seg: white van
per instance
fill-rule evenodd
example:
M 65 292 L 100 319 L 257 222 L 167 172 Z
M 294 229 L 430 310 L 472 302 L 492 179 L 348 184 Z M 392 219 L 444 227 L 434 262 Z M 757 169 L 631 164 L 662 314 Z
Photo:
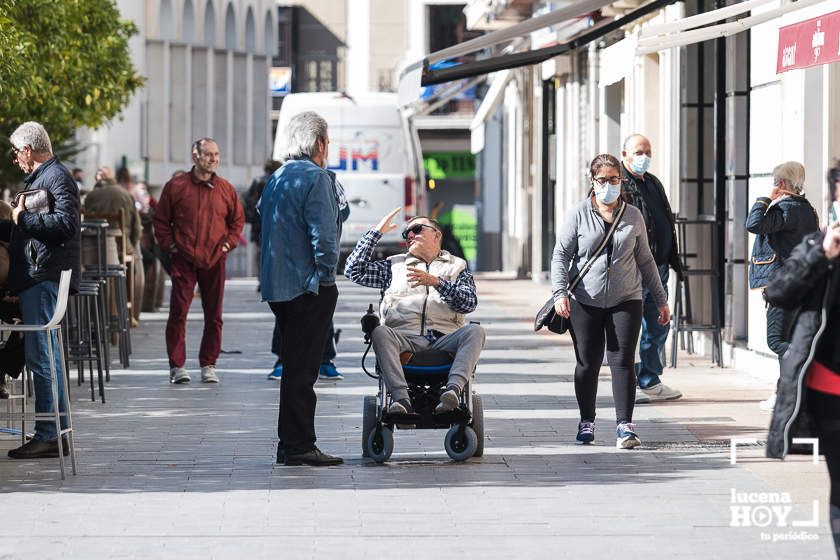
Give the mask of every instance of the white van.
M 273 159 L 282 160 L 287 156 L 285 127 L 294 115 L 310 110 L 322 116 L 328 122 L 330 142 L 328 153 L 328 168 L 336 173 L 338 181 L 343 185 L 350 208 L 350 215 L 343 227 L 341 250 L 343 256 L 349 253 L 364 233 L 377 224 L 382 217 L 398 206 L 406 208 L 397 218 L 398 224 L 414 215 L 425 213 L 425 200 L 416 151 L 411 148 L 414 143 L 406 128 L 399 112 L 396 93 L 372 93 L 351 97 L 339 92 L 294 93 L 285 97 L 280 110 L 273 153 Z M 378 246 L 379 253 L 393 254 L 401 248 L 401 227 L 383 237 Z

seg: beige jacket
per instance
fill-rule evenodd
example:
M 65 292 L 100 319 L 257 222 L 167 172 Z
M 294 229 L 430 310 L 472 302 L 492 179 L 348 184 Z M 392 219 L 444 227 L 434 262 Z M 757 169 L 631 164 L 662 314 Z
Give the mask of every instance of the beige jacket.
M 407 268 L 414 267 L 454 283 L 467 266 L 466 261 L 442 250 L 437 258 L 429 264 L 407 253 L 393 256 L 386 259 L 390 262 L 392 277 L 390 285 L 385 292 L 380 308 L 380 315 L 384 320 L 385 325 L 405 334 L 425 335 L 430 329 L 446 334 L 453 332 L 464 325 L 464 315 L 453 310 L 443 301 L 436 289 L 424 286 L 410 287 L 407 280 Z

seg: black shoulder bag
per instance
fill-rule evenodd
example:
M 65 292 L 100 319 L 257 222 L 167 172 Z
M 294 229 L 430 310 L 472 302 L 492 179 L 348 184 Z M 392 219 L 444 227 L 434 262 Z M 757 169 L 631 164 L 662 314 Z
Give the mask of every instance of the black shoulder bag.
M 541 308 L 536 315 L 534 326 L 534 330 L 539 331 L 542 327 L 547 327 L 549 331 L 559 334 L 563 334 L 569 329 L 570 323 L 568 319 L 556 314 L 553 294 Z M 627 204 L 623 201 L 614 220 L 594 253 L 581 270 L 577 277 L 571 282 L 568 291 L 570 295 L 573 292 L 579 282 L 592 266 L 597 258 L 607 245 L 623 215 Z

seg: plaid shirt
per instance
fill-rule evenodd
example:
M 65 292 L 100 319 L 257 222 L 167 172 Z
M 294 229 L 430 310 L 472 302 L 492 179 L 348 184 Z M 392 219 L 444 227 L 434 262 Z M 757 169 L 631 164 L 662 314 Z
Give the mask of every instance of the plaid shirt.
M 383 294 L 391 284 L 392 274 L 389 260 L 371 261 L 373 251 L 382 235 L 377 229 L 371 229 L 361 238 L 345 262 L 345 276 L 356 284 L 379 289 Z M 457 313 L 468 314 L 475 310 L 478 302 L 474 280 L 472 274 L 467 270 L 463 270 L 454 282 L 439 278 L 439 286 L 436 288 L 444 302 Z

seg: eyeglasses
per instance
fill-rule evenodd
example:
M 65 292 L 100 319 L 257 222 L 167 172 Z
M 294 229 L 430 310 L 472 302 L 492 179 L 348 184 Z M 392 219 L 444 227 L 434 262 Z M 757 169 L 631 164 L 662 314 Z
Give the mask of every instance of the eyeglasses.
M 621 176 L 613 176 L 611 177 L 593 177 L 593 181 L 603 186 L 607 183 L 613 185 L 617 185 L 621 183 Z
M 22 150 L 12 145 L 11 148 L 11 157 L 13 162 L 16 162 L 19 154 Z
M 423 227 L 428 228 L 434 231 L 438 231 L 437 229 L 431 226 L 424 224 L 416 224 L 403 230 L 402 234 L 402 238 L 407 241 L 409 233 L 413 233 L 414 235 L 418 235 L 422 230 Z

